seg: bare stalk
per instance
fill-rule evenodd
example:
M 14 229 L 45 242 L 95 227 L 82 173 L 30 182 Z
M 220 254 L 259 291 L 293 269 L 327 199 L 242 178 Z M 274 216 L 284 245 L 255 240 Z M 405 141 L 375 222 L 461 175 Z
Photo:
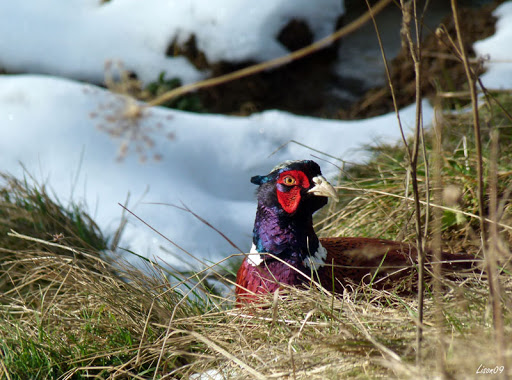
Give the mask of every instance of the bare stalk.
M 417 172 L 420 140 L 422 133 L 422 107 L 421 84 L 422 80 L 421 73 L 421 41 L 419 21 L 417 17 L 416 1 L 406 3 L 404 0 L 400 0 L 403 17 L 403 21 L 402 32 L 406 39 L 414 65 L 415 75 L 416 97 L 416 114 L 414 140 L 412 152 L 409 152 L 409 163 L 414 200 L 415 214 L 416 239 L 418 254 L 418 319 L 416 337 L 416 346 L 417 344 L 416 359 L 418 364 L 421 360 L 421 348 L 423 337 L 423 319 L 424 297 L 424 278 L 425 256 L 422 234 L 421 211 Z M 416 42 L 414 42 L 411 33 L 410 26 L 413 18 L 416 32 Z
M 434 225 L 432 247 L 434 255 L 433 266 L 433 284 L 435 311 L 435 323 L 437 331 L 437 368 L 442 378 L 444 379 L 448 378 L 446 369 L 444 335 L 443 330 L 444 321 L 442 305 L 443 296 L 442 281 L 442 245 L 441 232 L 443 211 L 439 208 L 434 208 L 433 213 L 433 221 Z M 443 187 L 442 178 L 442 136 L 443 120 L 442 109 L 438 97 L 434 108 L 435 112 L 434 121 L 434 135 L 433 139 L 434 155 L 432 160 L 433 168 L 433 176 L 434 192 L 433 190 L 434 203 L 441 204 Z
M 369 0 L 365 0 L 375 29 L 383 62 L 385 68 L 386 78 L 389 86 L 393 104 L 399 127 L 401 134 L 402 140 L 406 149 L 409 155 L 409 148 L 402 125 L 396 98 L 396 96 L 387 59 L 383 45 L 379 29 L 376 21 L 374 11 L 369 2 Z
M 156 106 L 164 103 L 179 96 L 201 89 L 215 86 L 248 76 L 283 65 L 304 57 L 322 49 L 330 45 L 334 42 L 356 30 L 371 19 L 370 12 L 365 12 L 362 16 L 328 36 L 303 48 L 297 50 L 287 55 L 241 69 L 227 74 L 182 86 L 167 92 L 148 102 L 148 106 Z M 392 0 L 379 0 L 372 8 L 371 12 L 376 15 L 389 4 Z
M 487 271 L 493 275 L 488 277 L 490 283 L 490 291 L 492 288 L 491 300 L 493 312 L 494 329 L 497 348 L 498 359 L 501 364 L 505 365 L 505 356 L 506 346 L 504 338 L 504 330 L 503 311 L 501 305 L 501 288 L 499 280 L 499 272 L 497 267 L 498 247 L 499 238 L 498 223 L 498 167 L 497 163 L 499 155 L 499 132 L 495 128 L 491 133 L 491 151 L 489 177 L 489 196 L 490 200 L 489 205 L 489 217 L 491 220 L 489 227 L 490 240 L 486 260 Z M 506 378 L 505 372 L 501 378 Z
M 451 4 L 457 36 L 459 44 L 459 50 L 468 81 L 472 105 L 473 121 L 477 159 L 478 197 L 482 248 L 484 253 L 489 289 L 490 302 L 492 307 L 494 331 L 497 348 L 498 357 L 504 365 L 504 352 L 505 346 L 499 282 L 495 258 L 492 251 L 488 246 L 488 235 L 484 218 L 484 198 L 485 190 L 483 176 L 483 166 L 480 123 L 479 118 L 478 101 L 476 81 L 476 76 L 471 67 L 466 50 L 463 44 L 458 13 L 457 0 L 451 0 Z M 496 219 L 497 211 L 497 201 L 490 205 L 491 213 L 491 231 L 496 228 L 496 234 L 491 245 L 495 244 L 498 238 L 497 233 Z M 492 178 L 497 177 L 497 173 L 491 176 L 491 197 L 497 197 L 497 181 Z M 497 171 L 495 162 L 491 171 Z M 493 160 L 497 161 L 497 153 Z

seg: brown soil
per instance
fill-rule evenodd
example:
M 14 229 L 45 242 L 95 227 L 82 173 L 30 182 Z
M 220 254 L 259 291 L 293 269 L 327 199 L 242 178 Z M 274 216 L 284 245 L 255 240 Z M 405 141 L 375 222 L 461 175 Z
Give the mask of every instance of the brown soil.
M 451 15 L 443 20 L 437 31 L 428 35 L 422 43 L 422 61 L 421 74 L 423 79 L 421 89 L 423 97 L 433 97 L 437 92 L 460 91 L 467 88 L 467 78 L 462 64 L 456 57 L 450 39 L 456 42 L 456 33 L 453 18 Z M 472 47 L 474 42 L 490 36 L 494 34 L 496 18 L 492 16 L 492 12 L 498 4 L 494 4 L 477 9 L 460 9 L 459 16 L 461 20 L 461 32 L 465 48 L 470 57 L 476 57 Z M 414 64 L 407 48 L 403 48 L 397 57 L 389 63 L 390 75 L 399 109 L 412 103 L 416 93 L 415 88 L 415 81 Z M 340 110 L 339 116 L 343 119 L 354 119 L 365 118 L 391 112 L 394 108 L 389 85 L 372 89 L 349 108 Z M 473 66 L 477 73 L 483 73 L 481 62 L 476 62 Z M 444 32 L 440 32 L 443 26 Z
M 329 66 L 336 60 L 336 47 L 334 46 L 284 66 L 211 88 L 204 89 L 198 92 L 202 102 L 209 112 L 229 114 L 246 115 L 268 109 L 279 109 L 302 114 L 316 114 L 323 106 L 326 101 L 325 90 L 326 85 L 336 79 Z M 256 62 L 245 62 L 236 64 L 227 62 L 221 62 L 209 64 L 204 54 L 197 49 L 194 36 L 187 43 L 181 46 L 174 41 L 168 49 L 168 55 L 184 55 L 199 69 L 209 69 L 212 73 L 212 77 L 223 75 L 251 65 Z M 275 38 L 291 52 L 313 43 L 313 35 L 307 24 L 301 20 L 291 20 L 280 32 Z
M 335 58 L 335 51 L 329 50 L 309 56 L 302 60 L 293 62 L 283 67 L 268 71 L 218 86 L 200 91 L 199 95 L 210 112 L 244 115 L 269 109 L 278 109 L 300 114 L 313 115 L 318 115 L 328 100 L 325 94 L 327 84 L 336 79 L 330 67 Z M 216 66 L 214 72 L 214 76 L 240 69 L 246 65 L 233 65 L 224 63 Z
M 268 109 L 279 109 L 298 114 L 341 119 L 356 119 L 374 116 L 394 111 L 389 85 L 372 89 L 365 93 L 354 104 L 344 104 L 340 109 L 340 101 L 328 89 L 340 79 L 333 73 L 332 66 L 336 59 L 336 46 L 285 66 L 215 87 L 198 91 L 199 95 L 208 112 L 229 114 L 246 115 Z M 438 91 L 459 91 L 464 89 L 467 81 L 463 67 L 456 57 L 447 35 L 455 40 L 455 29 L 451 15 L 443 21 L 447 34 L 431 33 L 424 39 L 422 52 L 423 96 L 432 96 Z M 491 13 L 501 1 L 497 1 L 491 5 L 478 8 L 459 9 L 465 46 L 470 56 L 475 56 L 471 45 L 476 41 L 493 35 L 495 20 Z M 413 64 L 408 51 L 403 48 L 398 56 L 389 63 L 391 76 L 399 108 L 411 104 L 415 96 L 415 86 Z M 194 37 L 184 46 L 171 45 L 168 54 L 185 54 L 199 69 L 209 68 L 214 76 L 225 74 L 249 65 L 253 62 L 234 64 L 223 62 L 210 65 L 202 54 L 195 46 Z M 292 50 L 305 46 L 311 42 L 313 36 L 306 24 L 300 20 L 293 20 L 283 30 L 278 37 L 282 44 Z

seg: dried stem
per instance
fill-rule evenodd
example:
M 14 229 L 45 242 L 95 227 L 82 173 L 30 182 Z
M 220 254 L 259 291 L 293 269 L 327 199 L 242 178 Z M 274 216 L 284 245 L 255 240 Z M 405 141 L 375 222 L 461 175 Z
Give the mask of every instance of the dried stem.
M 483 176 L 483 164 L 481 138 L 481 132 L 479 116 L 477 90 L 476 83 L 476 76 L 471 67 L 465 47 L 462 40 L 457 4 L 456 0 L 451 0 L 451 4 L 457 36 L 461 58 L 463 63 L 467 78 L 471 97 L 475 143 L 477 158 L 478 197 L 482 246 L 485 258 L 487 275 L 489 286 L 489 295 L 492 308 L 495 338 L 497 345 L 498 357 L 504 365 L 504 352 L 505 344 L 504 339 L 503 318 L 501 306 L 500 291 L 498 275 L 495 258 L 493 254 L 494 249 L 489 249 L 488 244 L 488 235 L 484 218 L 484 196 L 485 192 Z M 496 207 L 497 202 L 494 202 L 494 207 L 491 203 L 491 213 L 494 214 L 494 223 L 491 223 L 491 228 L 497 228 L 495 224 L 497 212 Z M 497 197 L 497 188 L 491 189 L 491 196 Z M 491 184 L 497 182 L 492 178 L 498 175 L 493 175 L 491 167 Z M 497 154 L 493 159 L 497 161 Z M 497 235 L 492 237 L 497 239 Z
M 443 298 L 442 277 L 442 245 L 441 232 L 443 211 L 439 208 L 434 208 L 433 213 L 434 230 L 433 234 L 432 249 L 434 254 L 433 273 L 433 284 L 435 311 L 435 323 L 437 331 L 437 368 L 443 379 L 448 377 L 446 367 L 445 356 L 446 348 L 443 340 L 444 334 L 442 302 Z M 434 107 L 435 112 L 434 121 L 434 131 L 433 140 L 434 154 L 432 162 L 433 166 L 433 176 L 434 192 L 433 190 L 434 203 L 441 204 L 443 187 L 442 178 L 442 135 L 443 121 L 442 110 L 439 97 Z
M 402 140 L 407 151 L 409 154 L 409 149 L 401 121 L 396 95 L 393 83 L 389 66 L 385 52 L 383 44 L 379 30 L 375 17 L 374 10 L 370 5 L 369 0 L 365 0 L 375 29 L 384 66 L 388 85 L 389 85 L 394 109 L 401 134 Z
M 489 235 L 490 239 L 486 259 L 486 265 L 489 275 L 488 279 L 491 293 L 490 295 L 493 312 L 495 338 L 497 345 L 497 353 L 500 364 L 505 365 L 505 356 L 506 346 L 504 338 L 504 330 L 503 311 L 501 305 L 501 285 L 499 281 L 499 272 L 497 266 L 497 260 L 499 249 L 498 244 L 499 240 L 498 223 L 498 167 L 497 163 L 499 155 L 498 149 L 499 133 L 497 129 L 491 130 L 491 151 L 489 177 L 489 217 L 492 221 L 489 225 Z M 502 378 L 506 378 L 505 374 L 501 374 Z
M 159 105 L 184 94 L 204 88 L 212 87 L 218 85 L 255 74 L 259 72 L 280 66 L 301 58 L 320 50 L 330 45 L 334 42 L 356 30 L 371 19 L 371 14 L 376 15 L 389 4 L 392 0 L 381 0 L 371 8 L 371 12 L 367 12 L 357 19 L 330 35 L 310 45 L 295 51 L 285 56 L 247 67 L 237 71 L 180 87 L 165 93 L 148 103 L 151 106 Z
M 422 135 L 422 105 L 421 84 L 422 80 L 421 73 L 421 39 L 419 21 L 417 15 L 416 1 L 407 2 L 400 0 L 403 17 L 403 21 L 402 32 L 407 42 L 414 65 L 416 93 L 416 115 L 414 141 L 412 149 L 409 153 L 409 167 L 413 191 L 415 214 L 416 240 L 418 252 L 418 306 L 417 343 L 416 360 L 418 364 L 421 359 L 421 346 L 423 335 L 424 282 L 424 277 L 425 255 L 422 234 L 421 211 L 417 172 L 420 140 Z M 410 26 L 413 18 L 416 34 L 416 40 L 414 43 L 411 33 Z

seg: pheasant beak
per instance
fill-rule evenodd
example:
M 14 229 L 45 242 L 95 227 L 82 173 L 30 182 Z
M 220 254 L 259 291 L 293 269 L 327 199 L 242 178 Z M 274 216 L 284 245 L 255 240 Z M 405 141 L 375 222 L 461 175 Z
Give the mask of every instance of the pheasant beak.
M 307 192 L 319 196 L 330 197 L 334 199 L 334 201 L 338 202 L 338 197 L 336 192 L 332 185 L 322 176 L 320 175 L 313 178 L 313 181 L 316 185 Z

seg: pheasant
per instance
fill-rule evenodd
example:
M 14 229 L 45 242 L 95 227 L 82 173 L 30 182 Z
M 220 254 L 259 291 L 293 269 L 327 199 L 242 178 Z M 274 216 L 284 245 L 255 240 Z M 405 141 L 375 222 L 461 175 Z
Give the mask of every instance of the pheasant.
M 301 161 L 287 161 L 277 166 L 267 175 L 251 177 L 251 182 L 259 186 L 257 193 L 258 203 L 253 232 L 253 244 L 250 252 L 244 259 L 237 273 L 237 282 L 236 293 L 238 301 L 251 302 L 256 295 L 275 291 L 283 284 L 297 287 L 316 279 L 325 289 L 342 292 L 346 284 L 372 281 L 383 284 L 392 282 L 410 272 L 417 262 L 417 251 L 410 244 L 373 238 L 348 237 L 318 238 L 313 227 L 313 214 L 327 204 L 329 196 L 337 200 L 336 190 L 322 175 L 319 165 L 310 159 Z M 469 255 L 442 253 L 443 265 L 452 269 L 471 267 Z

